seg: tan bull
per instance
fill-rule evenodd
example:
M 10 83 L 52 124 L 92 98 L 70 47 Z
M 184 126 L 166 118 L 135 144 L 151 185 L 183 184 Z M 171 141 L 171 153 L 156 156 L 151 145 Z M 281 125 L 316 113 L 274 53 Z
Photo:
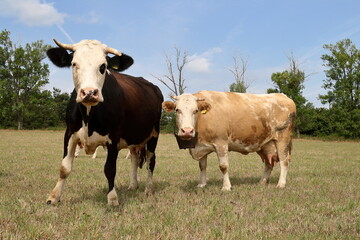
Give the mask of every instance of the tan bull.
M 194 94 L 184 94 L 172 98 L 177 102 L 165 101 L 162 105 L 164 110 L 168 112 L 176 112 L 176 123 L 179 130 L 177 134 L 179 138 L 186 141 L 190 141 L 197 137 L 196 145 L 189 148 L 191 156 L 196 160 L 199 160 L 200 174 L 200 182 L 198 187 L 205 187 L 207 179 L 206 175 L 207 159 L 207 155 L 215 151 L 219 160 L 219 167 L 223 174 L 223 185 L 222 190 L 228 191 L 231 190 L 231 184 L 229 178 L 229 172 L 228 151 L 235 151 L 244 154 L 252 152 L 257 152 L 260 156 L 265 164 L 264 173 L 260 183 L 268 183 L 271 172 L 276 161 L 280 161 L 281 172 L 277 187 L 281 188 L 285 187 L 291 152 L 292 140 L 292 136 L 296 112 L 296 107 L 293 101 L 284 94 L 250 94 L 223 92 L 207 91 L 201 91 Z

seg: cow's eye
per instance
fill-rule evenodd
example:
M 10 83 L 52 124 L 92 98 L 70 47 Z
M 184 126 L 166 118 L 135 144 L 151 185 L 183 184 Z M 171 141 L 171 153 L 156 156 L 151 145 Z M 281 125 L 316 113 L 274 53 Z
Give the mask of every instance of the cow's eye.
M 194 114 L 198 113 L 199 111 L 197 108 L 195 111 L 194 109 Z
M 100 73 L 103 74 L 104 74 L 106 69 L 106 65 L 104 64 L 102 64 L 99 69 Z
M 176 108 L 175 111 L 175 113 L 180 113 L 181 111 L 180 110 Z
M 72 63 L 72 67 L 75 68 L 77 67 L 77 64 L 76 63 Z

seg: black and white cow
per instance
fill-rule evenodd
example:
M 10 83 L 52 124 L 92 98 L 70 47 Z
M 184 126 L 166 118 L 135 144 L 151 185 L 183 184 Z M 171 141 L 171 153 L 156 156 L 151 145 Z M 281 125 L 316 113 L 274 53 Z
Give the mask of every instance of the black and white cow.
M 152 177 L 155 166 L 155 149 L 158 141 L 159 127 L 163 97 L 159 88 L 141 77 L 135 77 L 119 73 L 134 64 L 132 58 L 95 40 L 84 40 L 74 44 L 62 44 L 54 39 L 55 43 L 60 47 L 48 49 L 47 55 L 54 64 L 59 67 L 71 67 L 75 89 L 71 96 L 66 115 L 67 127 L 64 138 L 64 154 L 60 170 L 60 178 L 48 198 L 47 204 L 56 204 L 60 199 L 65 181 L 71 171 L 76 147 L 79 142 L 83 143 L 87 154 L 92 154 L 99 145 L 105 145 L 108 150 L 104 171 L 108 181 L 109 191 L 107 195 L 108 204 L 115 206 L 119 204 L 114 184 L 116 172 L 116 162 L 119 150 L 125 148 L 129 148 L 131 153 L 132 171 L 129 188 L 134 189 L 138 188 L 137 173 L 137 167 L 141 164 L 138 153 L 143 151 L 142 155 L 147 162 L 148 174 L 146 193 L 152 193 L 153 189 Z M 106 56 L 110 53 L 113 57 Z

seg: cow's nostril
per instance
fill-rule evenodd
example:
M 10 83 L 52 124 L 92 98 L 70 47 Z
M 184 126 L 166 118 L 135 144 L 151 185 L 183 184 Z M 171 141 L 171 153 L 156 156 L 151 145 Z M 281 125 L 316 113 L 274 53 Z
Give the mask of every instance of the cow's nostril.
M 99 91 L 97 90 L 99 89 L 95 89 L 93 92 L 93 96 L 98 96 Z
M 85 97 L 87 95 L 84 89 L 80 89 L 82 90 L 80 92 L 81 96 Z

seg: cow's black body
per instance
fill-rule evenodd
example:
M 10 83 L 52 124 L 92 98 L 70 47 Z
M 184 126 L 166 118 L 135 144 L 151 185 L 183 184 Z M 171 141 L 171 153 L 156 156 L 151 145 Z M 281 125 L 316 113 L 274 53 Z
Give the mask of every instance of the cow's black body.
M 108 135 L 113 144 L 107 144 L 108 154 L 104 170 L 109 182 L 109 192 L 114 186 L 114 179 L 116 171 L 116 161 L 118 154 L 118 144 L 121 139 L 125 140 L 128 146 L 133 145 L 139 145 L 145 142 L 153 130 L 159 133 L 159 128 L 161 112 L 161 104 L 163 100 L 162 94 L 158 87 L 144 79 L 139 77 L 135 77 L 115 72 L 111 72 L 111 74 L 107 74 L 102 91 L 105 100 L 92 108 L 88 116 L 86 112 L 86 108 L 83 104 L 75 102 L 76 96 L 76 91 L 73 91 L 68 105 L 66 117 L 67 127 L 64 138 L 64 158 L 67 154 L 68 144 L 71 135 L 80 130 L 84 122 L 88 127 L 88 134 L 89 138 L 95 131 L 103 136 Z M 146 149 L 151 152 L 155 152 L 157 141 L 157 137 L 151 137 L 146 144 Z M 153 172 L 155 165 L 155 154 L 150 163 L 150 170 Z

